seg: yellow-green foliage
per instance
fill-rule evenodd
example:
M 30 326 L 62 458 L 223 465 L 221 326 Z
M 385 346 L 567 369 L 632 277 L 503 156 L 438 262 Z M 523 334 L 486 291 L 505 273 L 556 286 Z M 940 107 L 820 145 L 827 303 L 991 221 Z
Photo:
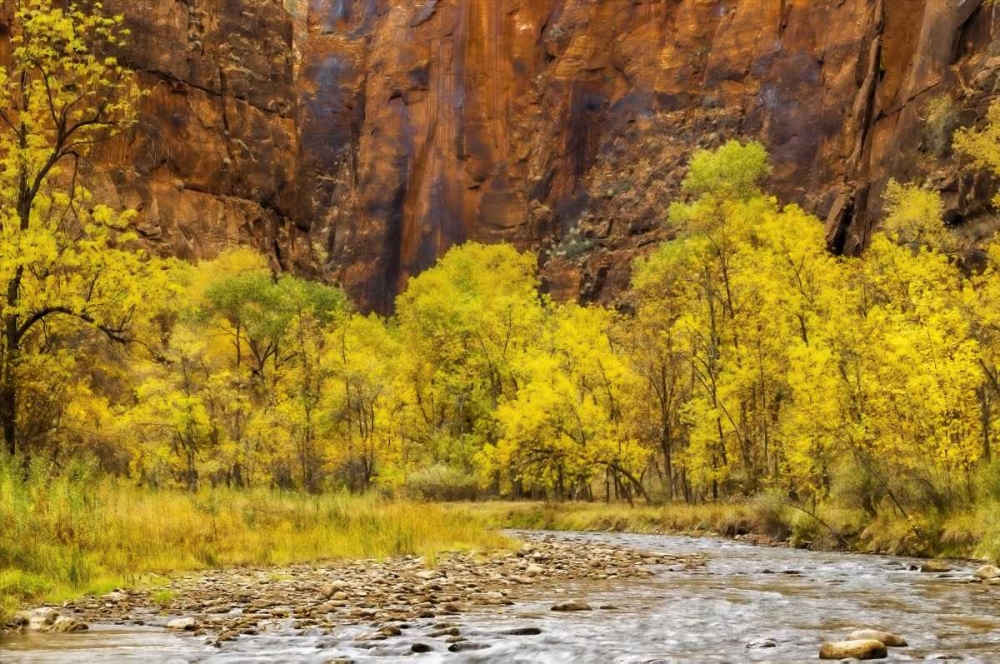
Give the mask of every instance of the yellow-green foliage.
M 967 157 L 978 167 L 990 170 L 995 174 L 1000 173 L 1000 102 L 994 102 L 989 109 L 985 126 L 978 128 L 964 128 L 956 132 L 954 139 L 954 147 L 957 152 Z M 1000 205 L 1000 193 L 994 199 L 994 204 Z
M 97 337 L 125 343 L 147 324 L 159 300 L 170 291 L 160 264 L 134 248 L 133 212 L 117 210 L 93 200 L 78 170 L 95 145 L 113 138 L 134 126 L 139 92 L 133 72 L 122 66 L 113 55 L 127 34 L 121 27 L 122 17 L 106 17 L 89 7 L 46 0 L 25 0 L 16 4 L 9 51 L 0 70 L 0 293 L 0 415 L 0 427 L 8 452 L 45 442 L 42 438 L 59 414 L 60 405 L 87 388 L 70 384 L 69 378 L 81 370 L 76 352 Z
M 431 555 L 448 550 L 467 549 L 483 550 L 508 546 L 506 539 L 472 518 L 461 517 L 434 506 L 338 494 L 318 496 L 262 490 L 242 491 L 209 488 L 195 493 L 145 490 L 101 475 L 87 466 L 74 464 L 64 472 L 53 473 L 36 462 L 24 480 L 21 466 L 4 459 L 0 468 L 0 592 L 7 611 L 17 602 L 84 592 L 108 592 L 116 586 L 148 582 L 151 574 L 234 565 L 276 565 L 326 559 L 382 558 L 407 554 Z M 161 592 L 159 602 L 170 598 Z
M 121 45 L 121 18 L 48 0 L 25 0 L 15 16 L 11 53 L 0 87 L 0 294 L 0 424 L 17 466 L 93 459 L 116 480 L 89 477 L 90 491 L 61 478 L 49 490 L 8 482 L 12 498 L 28 504 L 9 518 L 41 520 L 37 538 L 24 529 L 24 545 L 2 544 L 22 560 L 4 582 L 28 595 L 39 578 L 71 583 L 137 568 L 171 567 L 283 559 L 289 540 L 311 557 L 362 537 L 372 552 L 407 548 L 406 533 L 365 534 L 363 525 L 405 522 L 408 507 L 271 493 L 267 490 L 468 496 L 682 500 L 753 499 L 755 519 L 801 542 L 817 537 L 816 515 L 834 505 L 886 526 L 868 531 L 875 546 L 899 528 L 910 550 L 966 531 L 954 515 L 992 501 L 977 486 L 1000 429 L 1000 241 L 991 242 L 977 272 L 961 268 L 937 193 L 892 182 L 886 191 L 886 222 L 861 258 L 834 257 L 826 251 L 822 221 L 795 205 L 783 206 L 763 188 L 771 166 L 762 144 L 733 142 L 694 154 L 680 200 L 663 213 L 673 236 L 638 262 L 622 309 L 554 302 L 542 292 L 535 257 L 506 245 L 464 244 L 407 284 L 390 319 L 356 313 L 340 288 L 272 272 L 265 258 L 243 248 L 194 265 L 155 261 L 136 250 L 130 212 L 95 204 L 75 170 L 76 155 L 134 125 L 138 92 L 133 75 L 109 55 Z M 959 131 L 955 146 L 979 165 L 1000 172 L 1000 111 L 995 105 L 984 129 Z M 100 530 L 130 543 L 101 559 L 83 544 Z M 350 537 L 331 539 L 303 524 L 308 512 L 316 523 L 341 520 Z M 109 516 L 105 530 L 45 520 L 66 513 L 94 519 Z M 161 543 L 187 537 L 180 560 Z M 369 520 L 337 516 L 355 508 Z
M 896 242 L 932 247 L 938 251 L 947 252 L 954 247 L 955 239 L 943 222 L 944 206 L 940 196 L 937 192 L 912 186 L 904 186 L 892 179 L 885 194 L 886 214 L 884 229 Z

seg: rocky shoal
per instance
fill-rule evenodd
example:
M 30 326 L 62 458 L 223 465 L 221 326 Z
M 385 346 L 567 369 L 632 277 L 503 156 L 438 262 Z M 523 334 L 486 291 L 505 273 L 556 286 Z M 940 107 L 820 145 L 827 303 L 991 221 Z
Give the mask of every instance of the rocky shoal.
M 45 631 L 72 619 L 76 631 L 91 623 L 107 623 L 157 626 L 202 637 L 218 646 L 244 635 L 254 635 L 275 629 L 324 634 L 345 626 L 366 626 L 370 631 L 361 640 L 379 641 L 396 637 L 415 624 L 430 628 L 430 636 L 456 651 L 475 645 L 465 641 L 460 629 L 449 620 L 465 612 L 516 604 L 520 598 L 544 596 L 546 587 L 581 579 L 624 579 L 648 576 L 666 568 L 681 571 L 704 566 L 704 557 L 663 554 L 596 542 L 581 543 L 544 535 L 526 535 L 519 550 L 484 553 L 454 552 L 439 556 L 434 566 L 422 557 L 408 556 L 384 560 L 338 561 L 265 568 L 240 568 L 174 575 L 167 586 L 156 589 L 122 589 L 99 597 L 91 596 L 59 605 L 50 605 L 20 614 L 14 626 Z M 566 602 L 564 598 L 551 606 L 554 611 L 582 611 L 614 609 L 577 600 Z

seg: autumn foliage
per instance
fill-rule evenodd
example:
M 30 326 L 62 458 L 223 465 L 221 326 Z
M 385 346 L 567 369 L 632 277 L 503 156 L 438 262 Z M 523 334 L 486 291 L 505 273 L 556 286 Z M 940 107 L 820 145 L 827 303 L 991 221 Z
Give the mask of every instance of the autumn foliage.
M 763 146 L 733 142 L 693 156 L 680 200 L 663 214 L 676 236 L 636 263 L 632 287 L 619 310 L 552 301 L 542 293 L 534 257 L 504 245 L 465 244 L 409 283 L 390 319 L 358 313 L 339 288 L 272 272 L 259 254 L 238 248 L 196 265 L 152 258 L 139 249 L 131 226 L 134 214 L 94 203 L 76 167 L 93 145 L 130 128 L 138 95 L 132 75 L 112 55 L 122 21 L 45 0 L 22 1 L 12 60 L 0 75 L 0 287 L 6 295 L 0 307 L 0 413 L 9 455 L 38 461 L 95 456 L 104 470 L 148 487 L 226 487 L 403 492 L 441 477 L 441 493 L 543 498 L 707 501 L 769 492 L 807 509 L 833 499 L 875 515 L 886 508 L 908 516 L 914 505 L 947 507 L 975 499 L 977 479 L 990 462 L 1000 427 L 1000 243 L 991 243 L 975 270 L 962 263 L 936 193 L 893 183 L 886 196 L 887 220 L 862 258 L 835 257 L 826 252 L 821 221 L 795 205 L 784 206 L 761 188 L 770 166 Z M 957 146 L 983 167 L 995 167 L 996 138 L 988 130 L 960 133 Z

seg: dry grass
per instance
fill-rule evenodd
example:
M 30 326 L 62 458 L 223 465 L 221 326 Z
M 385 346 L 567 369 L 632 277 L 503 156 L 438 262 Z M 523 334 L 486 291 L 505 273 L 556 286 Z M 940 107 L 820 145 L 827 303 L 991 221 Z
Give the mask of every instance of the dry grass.
M 11 464 L 0 462 L 0 601 L 0 615 L 23 603 L 90 592 L 106 592 L 116 587 L 156 583 L 156 575 L 177 571 L 241 565 L 279 565 L 317 560 L 379 558 L 408 554 L 432 556 L 442 551 L 469 549 L 484 550 L 511 546 L 509 541 L 474 517 L 458 515 L 436 506 L 338 494 L 317 496 L 269 491 L 243 492 L 219 489 L 196 493 L 145 490 L 80 469 L 55 474 L 36 468 L 26 477 Z
M 675 504 L 664 506 L 639 505 L 632 507 L 623 504 L 583 503 L 490 502 L 486 503 L 456 503 L 449 506 L 449 510 L 461 516 L 482 518 L 490 526 L 523 529 L 651 533 L 719 534 L 732 535 L 752 532 L 752 523 L 755 517 L 753 504 L 747 503 L 720 503 L 695 505 Z
M 951 557 L 1000 559 L 1000 510 L 991 504 L 942 520 L 925 515 L 917 516 L 914 521 L 919 530 L 914 532 L 912 523 L 887 511 L 872 522 L 860 510 L 831 505 L 821 507 L 815 516 L 765 497 L 746 501 L 694 505 L 674 504 L 660 506 L 593 503 L 544 503 L 522 502 L 454 503 L 447 508 L 464 518 L 479 518 L 490 526 L 499 528 L 736 536 L 743 535 L 815 549 L 842 549 L 862 552 L 935 557 Z

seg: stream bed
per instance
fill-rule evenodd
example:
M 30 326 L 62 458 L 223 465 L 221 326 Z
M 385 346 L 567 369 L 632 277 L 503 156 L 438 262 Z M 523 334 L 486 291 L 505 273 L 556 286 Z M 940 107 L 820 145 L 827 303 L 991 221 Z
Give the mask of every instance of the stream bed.
M 275 627 L 216 647 L 195 636 L 168 632 L 159 628 L 93 624 L 89 631 L 76 634 L 28 633 L 0 638 L 0 661 L 5 663 L 34 662 L 365 662 L 403 660 L 410 662 L 462 661 L 527 662 L 794 661 L 816 661 L 821 641 L 843 639 L 855 628 L 874 628 L 895 632 L 909 640 L 909 648 L 890 650 L 891 660 L 952 659 L 970 661 L 1000 661 L 1000 587 L 971 583 L 973 563 L 955 563 L 953 572 L 921 573 L 919 560 L 753 546 L 727 540 L 670 536 L 566 533 L 556 535 L 582 547 L 599 542 L 676 555 L 704 554 L 708 563 L 701 568 L 682 571 L 662 569 L 647 577 L 603 580 L 582 579 L 537 586 L 510 606 L 480 607 L 449 618 L 467 639 L 462 652 L 449 652 L 446 645 L 430 637 L 435 620 L 416 621 L 396 636 L 379 641 L 363 641 L 361 637 L 371 629 L 361 626 L 303 632 Z M 553 612 L 552 605 L 580 599 L 594 607 L 593 611 Z M 432 647 L 431 652 L 413 653 L 414 643 Z

